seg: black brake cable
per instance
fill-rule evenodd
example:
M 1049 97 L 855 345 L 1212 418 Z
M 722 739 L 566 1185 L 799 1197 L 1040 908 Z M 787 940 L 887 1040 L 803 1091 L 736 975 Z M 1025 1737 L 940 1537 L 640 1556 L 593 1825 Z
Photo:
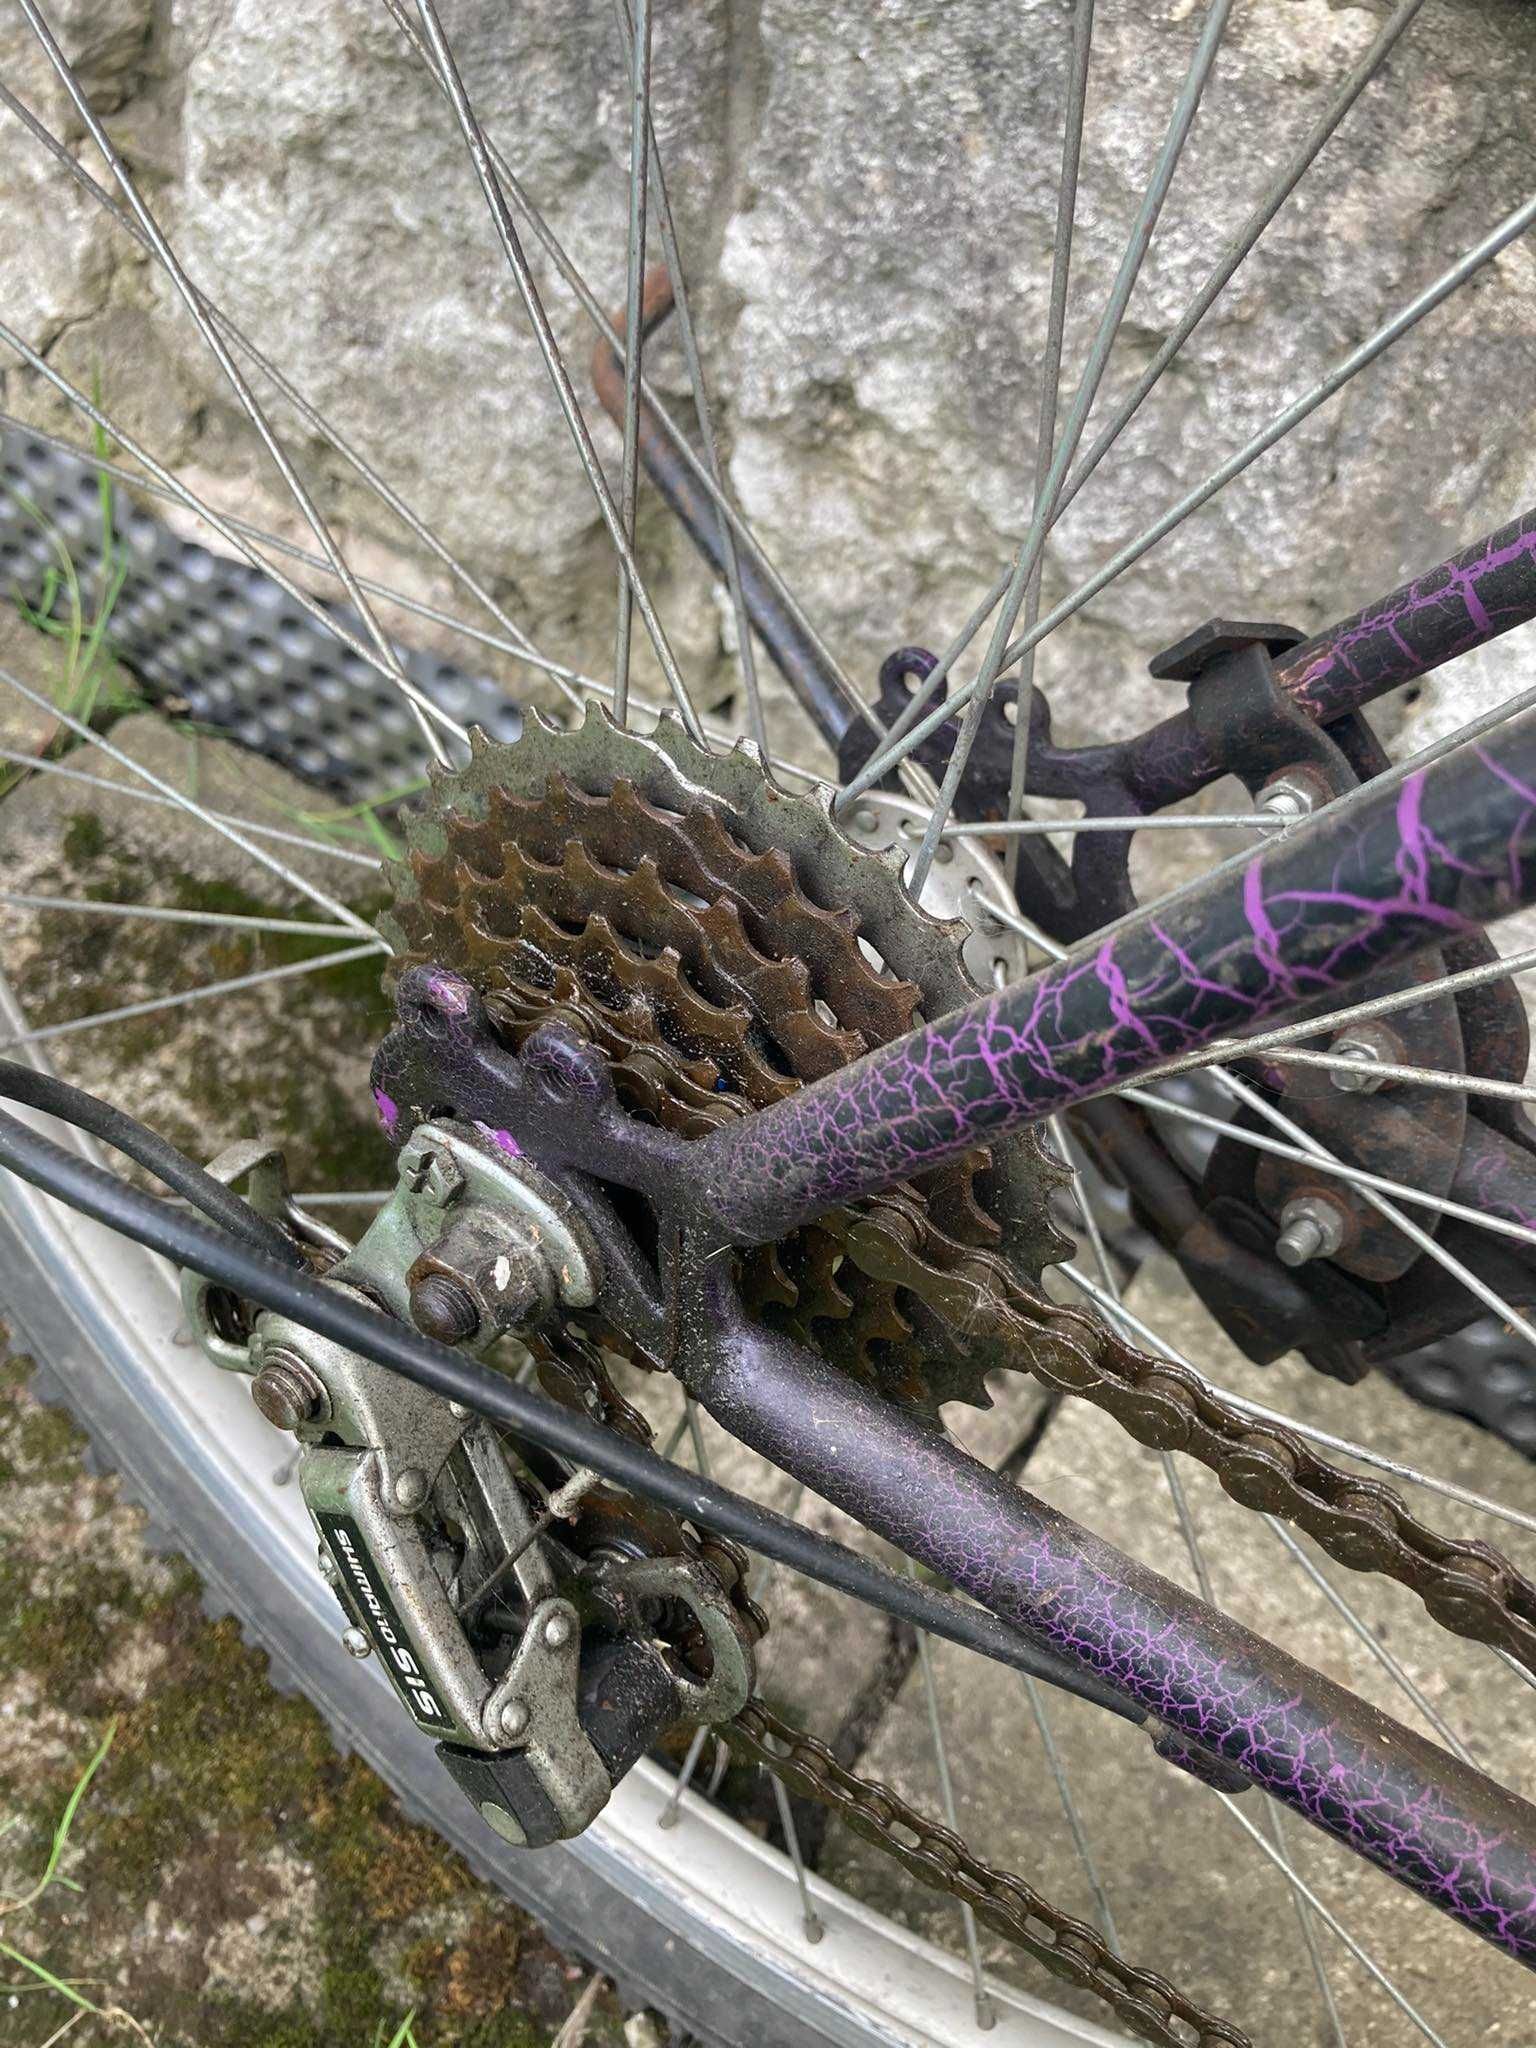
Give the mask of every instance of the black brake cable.
M 280 1258 L 255 1243 L 251 1225 L 265 1223 L 217 1182 L 201 1179 L 244 1213 L 237 1231 L 217 1228 L 112 1174 L 0 1111 L 0 1163 L 47 1193 L 181 1266 L 347 1347 L 448 1401 L 455 1401 L 630 1492 L 902 1621 L 1059 1687 L 1133 1722 L 1146 1719 L 1144 1710 L 1054 1651 L 1009 1627 L 984 1610 L 877 1563 L 617 1434 L 308 1275 L 285 1239 Z M 58 1090 L 63 1116 L 147 1165 L 192 1200 L 199 1170 L 132 1118 L 67 1085 L 21 1068 L 44 1110 L 43 1094 Z
M 16 1101 L 60 1119 L 131 1158 L 229 1234 L 289 1265 L 303 1263 L 297 1247 L 278 1227 L 184 1155 L 164 1137 L 125 1112 L 48 1073 L 14 1061 L 0 1060 L 0 1098 Z

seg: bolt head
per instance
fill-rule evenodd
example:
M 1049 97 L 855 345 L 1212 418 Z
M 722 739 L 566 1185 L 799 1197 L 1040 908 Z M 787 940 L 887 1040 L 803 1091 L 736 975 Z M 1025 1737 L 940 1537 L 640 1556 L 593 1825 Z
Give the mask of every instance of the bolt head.
M 531 1715 L 528 1707 L 522 1700 L 510 1700 L 502 1706 L 499 1716 L 500 1733 L 508 1740 L 517 1740 L 525 1733 L 530 1723 Z
M 296 1354 L 276 1351 L 269 1346 L 265 1363 L 251 1383 L 252 1398 L 260 1413 L 276 1427 L 290 1432 L 319 1414 L 325 1403 L 324 1387 Z
M 543 1627 L 543 1640 L 548 1647 L 555 1650 L 563 1649 L 571 1639 L 573 1628 L 570 1616 L 563 1612 L 557 1612 L 549 1617 Z
M 371 1654 L 372 1646 L 370 1638 L 360 1627 L 350 1627 L 342 1632 L 341 1641 L 348 1654 L 357 1659 L 364 1659 Z
M 439 1206 L 449 1206 L 466 1187 L 465 1176 L 453 1157 L 438 1146 L 429 1143 L 418 1147 L 412 1144 L 402 1153 L 399 1164 L 400 1177 L 407 1188 Z
M 425 1503 L 430 1490 L 429 1482 L 425 1471 L 415 1467 L 405 1467 L 397 1476 L 391 1493 L 396 1508 L 403 1513 L 413 1513 Z

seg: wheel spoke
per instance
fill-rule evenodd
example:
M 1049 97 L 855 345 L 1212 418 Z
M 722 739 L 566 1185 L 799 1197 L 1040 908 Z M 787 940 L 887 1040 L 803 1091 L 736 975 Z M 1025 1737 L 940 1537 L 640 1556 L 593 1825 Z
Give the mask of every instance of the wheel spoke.
M 1168 1098 L 1154 1091 L 1130 1086 L 1116 1091 L 1119 1098 L 1166 1117 L 1207 1129 L 1233 1141 L 1276 1157 L 1307 1163 L 1351 1184 L 1374 1189 L 1501 1235 L 1536 1244 L 1536 1230 L 1498 1215 L 1416 1189 L 1398 1181 L 1357 1168 L 1331 1155 L 1322 1157 Z
M 14 749 L 0 747 L 0 759 L 26 768 L 31 773 L 55 776 L 105 793 L 111 797 L 173 809 L 187 810 L 187 801 L 177 796 L 117 783 Z M 299 834 L 195 806 L 193 814 L 214 825 L 230 825 L 243 834 L 265 838 L 378 872 L 382 864 L 376 856 L 368 855 Z M 0 670 L 0 682 L 11 680 Z M 92 733 L 89 738 L 94 742 L 98 736 Z
M 1199 1068 L 1271 1053 L 1296 1041 L 1357 1024 L 1425 1001 L 1427 993 L 1438 997 L 1508 979 L 1536 968 L 1536 946 L 1472 968 L 1456 971 L 1436 980 L 1428 990 L 1422 985 L 1403 989 L 1326 1013 L 1314 1019 L 1261 1032 L 1242 1039 L 1220 1041 L 1151 1070 L 1142 1079 L 1153 1082 Z M 1487 1090 L 1489 1083 L 1481 1082 L 1477 1092 Z
M 226 930 L 242 930 L 317 937 L 354 936 L 357 928 L 352 925 L 264 916 L 36 894 L 0 889 L 0 905 L 81 915 L 128 918 L 211 927 Z
M 719 479 L 697 455 L 668 410 L 662 396 L 641 371 L 641 392 L 686 466 L 709 497 L 735 541 L 750 547 L 767 581 L 850 708 L 877 725 L 844 670 L 822 640 L 777 569 L 726 494 Z M 485 146 L 506 197 L 598 332 L 622 358 L 625 343 L 565 249 L 527 193 L 501 150 L 487 138 Z M 422 36 L 400 0 L 383 0 L 384 6 L 416 56 L 446 93 L 447 87 Z
M 619 725 L 627 725 L 633 597 L 631 562 L 636 541 L 640 378 L 643 353 L 642 295 L 646 258 L 647 192 L 649 159 L 652 26 L 650 0 L 633 0 L 633 24 L 630 39 L 631 123 L 624 372 L 624 401 L 619 518 L 630 553 L 620 567 L 614 667 L 614 713 Z
M 1051 457 L 1055 448 L 1062 354 L 1093 27 L 1094 0 L 1076 0 L 1073 24 L 1072 55 L 1055 230 L 1046 343 L 1042 364 L 1033 499 L 1036 517 L 1047 497 Z M 1034 659 L 1032 651 L 1021 664 L 1007 812 L 1010 821 L 1021 817 L 1027 768 L 1030 722 L 1025 714 L 1033 681 Z M 1043 542 L 1028 579 L 1024 604 L 1026 631 L 1038 620 L 1044 562 Z M 1011 887 L 1017 872 L 1019 848 L 1010 845 L 1005 869 Z M 1059 502 L 1051 502 L 1046 516 L 1051 525 L 1059 514 Z
M 1242 1811 L 1231 1795 L 1218 1790 L 1216 1796 L 1268 1859 L 1276 1865 L 1293 1891 L 1346 1948 L 1433 2048 L 1448 2048 L 1444 2041 L 1367 1952 L 1353 1937 Z
M 808 1943 L 815 1944 L 824 1937 L 825 1927 L 812 1902 L 805 1862 L 800 1843 L 793 1809 L 783 1782 L 776 1774 L 769 1772 L 769 1779 L 778 1817 L 800 1896 L 803 1934 Z
M 200 499 L 143 448 L 137 440 L 66 379 L 16 333 L 0 321 L 0 340 L 54 387 L 73 406 L 142 464 L 167 490 L 171 496 L 223 538 L 232 549 L 273 581 L 330 635 L 341 642 L 400 691 L 419 712 L 461 742 L 467 743 L 467 731 L 406 678 L 392 655 L 389 663 L 252 547 L 234 525 Z M 341 578 L 348 587 L 357 580 L 348 572 Z
M 986 662 L 979 675 L 909 728 L 903 737 L 873 758 L 847 786 L 848 800 L 881 780 L 955 712 L 968 705 L 1003 672 L 1072 617 L 1260 457 L 1284 438 L 1413 328 L 1536 221 L 1535 196 L 1510 213 L 1480 242 L 1262 429 L 1043 617 L 1023 638 L 1006 649 L 995 668 Z
M 345 926 L 366 936 L 374 946 L 384 945 L 364 920 L 273 855 L 252 844 L 241 829 L 206 809 L 123 752 L 108 739 L 0 667 L 0 680 L 32 705 L 118 763 L 176 807 L 194 817 L 253 858 Z
M 1112 448 L 1288 199 L 1424 4 L 1424 0 L 1401 0 L 1353 71 L 1341 83 L 1335 95 L 1217 261 L 1207 281 L 1084 456 L 1064 488 L 1056 513 L 1059 518 Z
M 1518 1102 L 1536 1102 L 1536 1087 L 1497 1078 L 1371 1059 L 1366 1070 L 1374 1077 L 1448 1091 L 1488 1096 Z M 1290 1046 L 1275 1049 L 1270 1056 L 1276 1064 L 1302 1065 L 1333 1072 L 1361 1072 L 1361 1059 L 1345 1054 Z M 1427 993 L 1440 994 L 1439 983 L 1418 990 L 1421 1001 Z M 1330 1020 L 1323 1018 L 1323 1028 L 1329 1028 Z
M 331 951 L 313 958 L 272 967 L 187 990 L 121 1005 L 103 1011 L 29 1029 L 0 1038 L 0 1049 L 31 1045 L 103 1026 L 195 1004 L 276 981 L 323 971 L 388 951 L 380 940 L 369 944 Z
M 915 896 L 920 892 L 969 757 L 1030 582 L 1039 567 L 1051 517 L 1101 383 L 1105 369 L 1224 34 L 1233 0 L 1211 0 L 1196 46 L 1091 345 L 1085 367 L 1037 497 L 1029 527 L 1012 571 L 980 670 L 968 691 L 956 695 L 951 710 L 964 698 L 969 707 L 946 766 L 939 797 L 914 865 L 910 886 Z M 1068 213 L 1065 234 L 1058 221 L 1057 260 L 1063 309 L 1072 218 Z M 1071 164 L 1070 188 L 1075 195 L 1075 158 Z M 1053 272 L 1053 310 L 1058 283 Z
M 656 1821 L 658 1828 L 666 1829 L 676 1825 L 680 1817 L 681 1802 L 691 1783 L 710 1733 L 707 1724 L 700 1724 L 695 1730 L 675 1783 Z
M 237 361 L 128 172 L 34 0 L 18 0 L 24 16 L 79 115 L 146 240 L 213 355 L 239 403 L 344 587 L 375 647 L 381 669 L 406 695 L 431 754 L 445 766 L 450 759 L 440 736 L 411 689 L 396 656 L 316 504 L 273 429 Z
M 536 659 L 536 649 L 485 586 L 343 434 L 333 420 L 316 407 L 216 304 L 199 291 L 201 305 L 225 339 L 248 360 L 319 437 L 359 476 L 371 492 L 399 518 L 411 533 L 484 608 L 529 659 Z M 81 165 L 25 104 L 0 81 L 0 102 L 50 154 L 78 185 L 150 254 L 154 251 L 138 221 Z M 558 665 L 541 661 L 570 702 L 579 702 Z M 355 583 L 367 594 L 399 599 L 397 594 L 359 575 Z M 288 544 L 289 551 L 340 577 L 327 557 L 310 555 Z M 231 521 L 267 545 L 285 545 L 241 521 Z M 0 414 L 0 425 L 13 424 L 44 439 L 52 438 Z M 154 489 L 128 471 L 116 471 L 125 481 Z M 98 468 L 112 468 L 92 457 Z
M 1127 400 L 1119 408 L 1063 488 L 1051 519 L 1059 519 L 1164 374 L 1287 199 L 1423 4 L 1423 0 L 1403 0 L 1363 58 L 1220 258 L 1212 273 Z M 1010 576 L 1006 570 L 993 584 L 890 729 L 891 747 L 907 733 L 1005 594 Z M 861 780 L 843 792 L 848 801 L 870 785 Z
M 1463 1763 L 1475 1768 L 1473 1757 L 1399 1661 L 1336 1588 L 1278 1518 L 1267 1512 L 1263 1518 L 1299 1568 L 1441 1740 L 1445 1747 Z
M 1159 1453 L 1164 1478 L 1201 1598 L 1212 1608 L 1217 1606 L 1212 1582 L 1177 1462 L 1166 1448 Z M 1119 1305 L 1121 1297 L 1098 1222 L 1083 1184 L 1081 1171 L 1061 1118 L 1051 1118 L 1051 1128 L 1059 1150 L 1071 1169 L 1074 1197 L 1083 1217 L 1101 1279 L 1108 1295 Z M 1343 2031 L 1309 1909 L 1296 1893 L 1292 1893 L 1303 1943 L 1322 2003 L 1339 2048 L 1345 2048 Z M 1292 1868 L 1280 1823 L 1280 1808 L 1273 1806 L 1270 1813 L 1273 1841 L 1285 1872 Z M 1095 1880 L 1095 1889 L 1107 1938 L 1115 1946 L 1107 1905 Z M 1080 1841 L 1079 1852 L 1086 1868 L 1092 1870 L 1085 1841 Z M 1081 1835 L 1080 1825 L 1070 1810 L 1067 1816 L 1075 1838 Z M 1044 1737 L 1043 1705 L 1035 1707 Z M 1063 1778 L 1059 1780 L 1065 1806 L 1067 1797 Z
M 940 836 L 944 840 L 977 837 L 984 839 L 1116 831 L 1165 830 L 1199 831 L 1217 829 L 1283 831 L 1287 822 L 1265 813 L 1240 814 L 1123 816 L 1119 817 L 1088 816 L 1065 819 L 1014 818 L 1004 821 L 969 821 L 946 824 Z
M 960 1830 L 951 1771 L 932 1658 L 931 1643 L 926 1631 L 917 1631 L 918 1661 L 943 1816 L 950 1830 L 958 1835 Z M 974 2010 L 977 2027 L 986 2031 L 996 2025 L 996 2014 L 985 1984 L 976 1917 L 970 1905 L 962 1900 L 959 1909 L 972 1980 Z M 916 1577 L 916 1571 L 909 1559 L 907 1570 Z
M 686 729 L 701 746 L 707 744 L 677 661 L 642 578 L 598 457 L 478 120 L 445 35 L 434 0 L 416 0 L 420 22 L 432 55 L 433 65 L 447 95 L 558 402 L 607 531 L 624 570 L 655 653 Z
M 651 186 L 653 190 L 656 221 L 672 291 L 674 311 L 698 427 L 703 460 L 717 505 L 723 501 L 724 486 L 713 416 L 690 305 L 663 163 L 653 120 L 648 123 Z M 733 522 L 722 514 L 718 519 L 718 533 L 736 634 L 736 656 L 742 679 L 750 734 L 767 759 L 769 744 L 758 680 L 752 630 L 742 586 Z M 632 35 L 628 0 L 614 0 L 621 38 L 626 44 Z M 636 373 L 643 393 L 643 368 L 637 356 Z

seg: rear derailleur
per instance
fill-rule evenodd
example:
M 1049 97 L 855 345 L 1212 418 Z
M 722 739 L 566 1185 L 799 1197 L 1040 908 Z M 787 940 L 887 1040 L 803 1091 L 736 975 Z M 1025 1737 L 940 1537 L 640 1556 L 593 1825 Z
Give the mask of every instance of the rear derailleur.
M 615 1784 L 677 1722 L 711 1726 L 734 1717 L 748 1700 L 761 1618 L 746 1596 L 744 1560 L 732 1549 L 575 1471 L 284 1316 L 248 1310 L 190 1272 L 182 1296 L 193 1335 L 216 1365 L 251 1376 L 256 1406 L 301 1445 L 296 1479 L 319 1536 L 319 1565 L 345 1616 L 344 1646 L 359 1658 L 375 1655 L 416 1726 L 436 1739 L 439 1758 L 491 1827 L 513 1844 L 538 1847 L 582 1833 L 606 1803 Z M 305 1246 L 329 1284 L 500 1365 L 523 1334 L 556 1328 L 563 1312 L 588 1307 L 597 1294 L 599 1248 L 561 1192 L 485 1130 L 446 1117 L 417 1127 L 399 1153 L 397 1185 L 359 1242 Z M 209 1171 L 244 1186 L 251 1204 L 303 1237 L 278 1152 L 246 1144 L 219 1156 Z

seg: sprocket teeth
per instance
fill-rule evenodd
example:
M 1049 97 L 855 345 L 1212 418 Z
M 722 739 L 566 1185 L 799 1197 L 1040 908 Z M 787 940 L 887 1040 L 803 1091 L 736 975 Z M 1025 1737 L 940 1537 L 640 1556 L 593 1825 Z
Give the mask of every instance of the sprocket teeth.
M 487 995 L 498 1030 L 514 1048 L 552 1009 L 571 1016 L 611 1061 L 625 1107 L 683 1136 L 696 1137 L 897 1036 L 972 999 L 976 989 L 958 954 L 968 926 L 921 912 L 904 893 L 902 848 L 879 855 L 857 846 L 833 820 L 829 790 L 787 791 L 770 776 L 749 740 L 718 756 L 702 751 L 670 713 L 646 736 L 624 732 L 595 701 L 569 730 L 532 711 L 517 742 L 475 741 L 465 767 L 436 781 L 429 803 L 408 815 L 389 929 L 398 954 L 389 971 L 432 958 L 468 974 Z M 869 1222 L 907 1233 L 910 1261 L 892 1267 L 889 1247 L 864 1270 L 849 1238 L 833 1218 L 742 1259 L 742 1299 L 772 1324 L 819 1344 L 831 1360 L 931 1420 L 949 1399 L 990 1406 L 984 1375 L 1004 1354 L 987 1330 L 923 1302 L 922 1287 L 958 1313 L 971 1298 L 967 1273 L 1002 1291 L 1014 1285 L 1011 1263 L 1029 1280 L 1064 1244 L 1044 1208 L 1064 1170 L 1026 1136 L 870 1204 Z

